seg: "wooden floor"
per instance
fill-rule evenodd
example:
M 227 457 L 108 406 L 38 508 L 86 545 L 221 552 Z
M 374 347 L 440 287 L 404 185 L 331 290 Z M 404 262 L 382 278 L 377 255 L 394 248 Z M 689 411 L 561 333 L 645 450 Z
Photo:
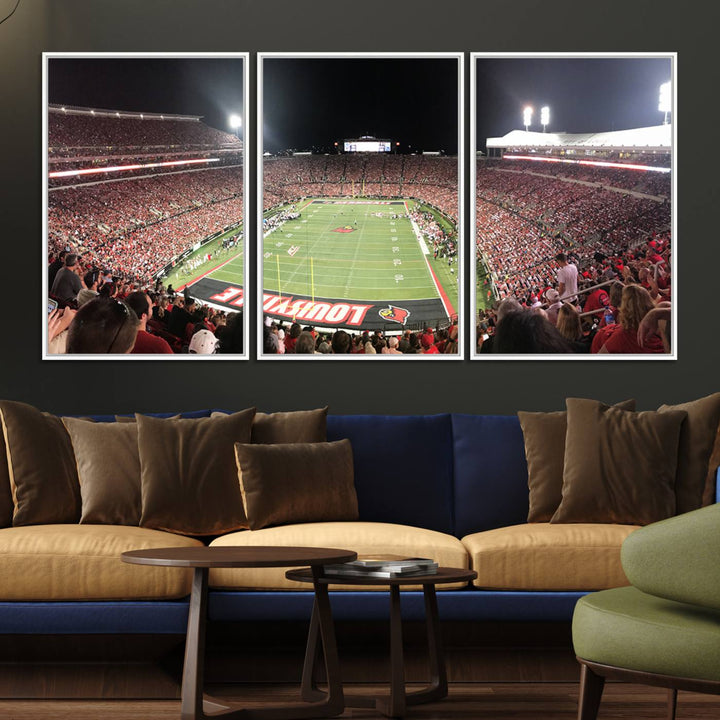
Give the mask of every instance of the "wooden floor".
M 441 702 L 409 708 L 407 718 L 422 720 L 574 720 L 577 712 L 577 683 L 453 683 L 450 688 L 450 696 Z M 0 700 L 0 718 L 7 720 L 151 720 L 180 720 L 180 701 L 84 701 Z M 610 682 L 604 691 L 599 720 L 626 718 L 630 720 L 665 719 L 666 690 Z M 242 695 L 238 687 L 213 689 L 217 696 L 247 703 L 248 707 L 257 706 L 270 701 L 289 702 L 297 699 L 297 686 L 254 685 L 242 687 Z M 687 693 L 680 693 L 677 720 L 704 720 L 720 717 L 720 697 Z M 341 717 L 347 719 L 383 718 L 372 710 L 348 709 Z M 345 689 L 353 692 L 374 693 L 382 690 L 382 686 L 354 685 Z

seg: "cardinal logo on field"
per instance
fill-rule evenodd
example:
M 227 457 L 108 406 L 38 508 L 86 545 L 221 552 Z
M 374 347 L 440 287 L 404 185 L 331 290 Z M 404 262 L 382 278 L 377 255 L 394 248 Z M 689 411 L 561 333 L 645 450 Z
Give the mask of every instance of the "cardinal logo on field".
M 349 225 L 344 225 L 346 226 L 339 227 L 334 229 L 333 232 L 344 233 L 348 233 L 353 232 L 356 228 L 353 227 Z
M 409 310 L 391 305 L 389 305 L 385 308 L 382 308 L 379 312 L 380 317 L 387 321 L 396 322 L 404 326 L 410 313 Z

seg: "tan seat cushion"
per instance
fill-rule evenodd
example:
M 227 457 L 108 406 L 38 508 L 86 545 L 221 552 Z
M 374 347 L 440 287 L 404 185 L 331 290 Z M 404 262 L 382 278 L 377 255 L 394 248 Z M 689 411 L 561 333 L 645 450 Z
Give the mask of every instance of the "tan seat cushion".
M 479 574 L 473 585 L 481 588 L 494 589 L 540 591 L 591 591 L 629 585 L 621 566 L 620 549 L 623 541 L 638 526 L 605 524 L 565 524 L 533 523 L 501 528 L 469 535 L 461 539 L 470 556 L 471 568 Z
M 468 554 L 457 538 L 435 531 L 402 525 L 367 522 L 326 522 L 299 524 L 267 528 L 255 531 L 244 531 L 226 535 L 213 541 L 210 547 L 227 546 L 280 546 L 324 547 L 353 550 L 360 556 L 395 555 L 406 557 L 424 557 L 433 559 L 443 566 L 468 569 Z M 215 569 L 210 572 L 210 588 L 238 589 L 262 589 L 309 590 L 311 585 L 290 581 L 285 578 L 286 568 L 257 569 Z M 357 586 L 330 585 L 330 589 L 357 590 Z M 464 584 L 438 585 L 438 590 L 462 587 Z M 384 590 L 384 586 L 363 586 L 362 590 Z
M 190 592 L 193 571 L 184 569 L 133 565 L 121 561 L 120 556 L 123 551 L 177 546 L 186 547 L 202 546 L 200 541 L 159 531 L 126 526 L 90 525 L 66 525 L 58 524 L 8 528 L 0 530 L 0 601 L 123 600 L 168 599 L 184 597 Z

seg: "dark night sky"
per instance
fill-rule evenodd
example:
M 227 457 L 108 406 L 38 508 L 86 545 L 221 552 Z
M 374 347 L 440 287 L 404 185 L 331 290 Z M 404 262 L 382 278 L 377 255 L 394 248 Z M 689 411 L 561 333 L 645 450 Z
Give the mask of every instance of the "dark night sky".
M 390 138 L 417 149 L 457 152 L 457 63 L 454 59 L 336 58 L 318 59 L 266 58 L 263 63 L 264 109 L 264 150 L 274 152 L 288 148 L 306 149 L 365 134 Z M 484 150 L 486 138 L 498 136 L 522 127 L 522 109 L 529 104 L 535 108 L 533 130 L 539 130 L 539 108 L 547 104 L 552 111 L 548 131 L 597 132 L 660 124 L 663 118 L 657 109 L 659 85 L 670 79 L 670 59 L 649 58 L 486 58 L 477 59 L 477 146 Z M 49 62 L 48 96 L 51 103 L 111 109 L 201 115 L 209 125 L 229 132 L 228 115 L 242 112 L 243 96 L 242 58 L 155 59 L 52 58 Z
M 658 110 L 659 85 L 671 79 L 671 64 L 669 59 L 643 58 L 564 58 L 560 59 L 480 58 L 477 62 L 476 88 L 477 92 L 477 148 L 485 150 L 486 138 L 501 136 L 514 129 L 523 129 L 523 108 L 527 105 L 534 107 L 533 122 L 529 130 L 541 131 L 540 108 L 545 105 L 550 106 L 550 121 L 547 132 L 601 132 L 657 125 L 663 123 L 663 116 Z
M 241 114 L 243 107 L 243 58 L 150 59 L 146 58 L 96 59 L 51 58 L 49 62 L 48 81 L 48 99 L 50 103 L 116 110 L 196 115 L 204 116 L 206 124 L 224 131 L 232 132 L 228 125 L 228 117 L 234 113 Z
M 307 149 L 362 135 L 388 138 L 419 149 L 443 150 L 454 155 L 458 146 L 458 64 L 456 59 L 336 58 L 315 59 L 267 58 L 263 61 L 264 150 L 272 153 L 286 148 Z

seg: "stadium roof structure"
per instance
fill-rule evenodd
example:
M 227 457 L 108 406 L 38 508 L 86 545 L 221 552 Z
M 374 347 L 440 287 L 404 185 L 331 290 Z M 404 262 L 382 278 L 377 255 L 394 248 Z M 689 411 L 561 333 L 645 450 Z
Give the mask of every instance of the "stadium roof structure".
M 633 149 L 646 152 L 670 152 L 672 145 L 672 124 L 664 124 L 656 126 L 600 133 L 573 134 L 569 133 L 548 133 L 514 130 L 501 137 L 487 138 L 487 148 L 511 149 L 522 148 L 566 149 L 591 150 L 624 150 Z
M 48 104 L 48 111 L 58 113 L 74 115 L 88 115 L 105 117 L 122 118 L 149 119 L 172 120 L 201 121 L 202 116 L 144 112 L 124 111 L 105 109 L 98 109 L 56 104 Z

